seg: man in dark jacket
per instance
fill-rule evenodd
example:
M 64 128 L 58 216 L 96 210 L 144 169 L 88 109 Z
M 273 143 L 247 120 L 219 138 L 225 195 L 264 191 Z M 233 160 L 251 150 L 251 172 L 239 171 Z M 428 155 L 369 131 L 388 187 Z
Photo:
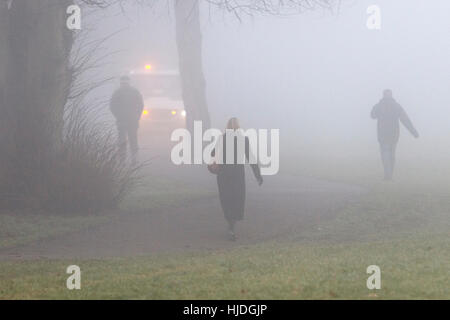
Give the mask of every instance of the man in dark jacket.
M 380 144 L 381 157 L 384 168 L 384 176 L 385 180 L 392 180 L 395 166 L 395 161 L 396 147 L 399 140 L 400 127 L 399 125 L 400 121 L 416 139 L 419 135 L 405 111 L 393 98 L 391 90 L 388 89 L 384 91 L 382 100 L 374 106 L 370 116 L 378 121 L 378 140 Z
M 130 85 L 130 78 L 126 76 L 120 78 L 120 88 L 115 91 L 110 102 L 110 109 L 116 120 L 118 131 L 119 150 L 121 157 L 125 158 L 127 147 L 127 141 L 130 146 L 130 149 L 133 162 L 137 161 L 138 145 L 138 138 L 137 136 L 139 127 L 139 123 L 144 108 L 144 104 L 142 96 L 139 91 Z

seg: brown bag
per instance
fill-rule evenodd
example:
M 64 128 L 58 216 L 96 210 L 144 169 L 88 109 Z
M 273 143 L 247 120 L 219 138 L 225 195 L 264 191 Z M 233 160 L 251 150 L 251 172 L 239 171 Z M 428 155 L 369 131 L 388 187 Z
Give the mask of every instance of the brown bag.
M 214 163 L 208 165 L 207 167 L 210 173 L 213 174 L 217 175 L 218 174 L 220 169 L 220 165 L 215 162 L 212 162 Z

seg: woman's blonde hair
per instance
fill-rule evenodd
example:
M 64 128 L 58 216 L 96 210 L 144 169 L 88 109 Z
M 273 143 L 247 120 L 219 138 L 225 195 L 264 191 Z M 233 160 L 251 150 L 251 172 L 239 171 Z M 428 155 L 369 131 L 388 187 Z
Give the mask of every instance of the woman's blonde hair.
M 227 129 L 233 130 L 237 130 L 240 129 L 239 120 L 235 117 L 234 117 L 230 119 L 227 124 Z

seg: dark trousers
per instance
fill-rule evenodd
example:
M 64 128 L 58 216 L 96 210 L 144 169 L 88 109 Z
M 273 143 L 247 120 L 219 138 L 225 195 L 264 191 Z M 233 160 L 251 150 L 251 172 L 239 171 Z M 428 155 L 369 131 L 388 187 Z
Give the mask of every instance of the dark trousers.
M 396 150 L 397 144 L 395 143 L 381 143 L 380 146 L 381 158 L 384 169 L 384 176 L 385 180 L 392 180 L 394 172 L 395 166 L 396 154 Z
M 125 159 L 127 152 L 127 147 L 129 143 L 131 156 L 134 162 L 136 159 L 139 148 L 138 143 L 138 126 L 127 125 L 121 124 L 117 124 L 118 132 L 118 137 L 119 153 L 122 158 Z

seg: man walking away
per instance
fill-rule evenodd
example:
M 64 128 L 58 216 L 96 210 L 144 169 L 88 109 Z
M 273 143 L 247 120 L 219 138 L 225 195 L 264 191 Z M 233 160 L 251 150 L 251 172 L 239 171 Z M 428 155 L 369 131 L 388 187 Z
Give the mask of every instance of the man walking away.
M 125 160 L 127 151 L 127 143 L 130 147 L 131 157 L 133 163 L 137 163 L 138 145 L 138 136 L 139 122 L 141 118 L 144 107 L 144 104 L 142 96 L 139 91 L 130 85 L 130 78 L 124 75 L 120 80 L 120 88 L 115 91 L 110 102 L 110 109 L 116 120 L 118 135 L 119 153 L 122 159 Z
M 395 166 L 396 149 L 399 138 L 400 129 L 399 122 L 401 122 L 416 139 L 419 135 L 405 111 L 394 99 L 391 90 L 388 89 L 384 91 L 382 100 L 374 106 L 370 116 L 378 121 L 378 139 L 380 146 L 381 157 L 384 168 L 384 179 L 388 181 L 392 180 Z

